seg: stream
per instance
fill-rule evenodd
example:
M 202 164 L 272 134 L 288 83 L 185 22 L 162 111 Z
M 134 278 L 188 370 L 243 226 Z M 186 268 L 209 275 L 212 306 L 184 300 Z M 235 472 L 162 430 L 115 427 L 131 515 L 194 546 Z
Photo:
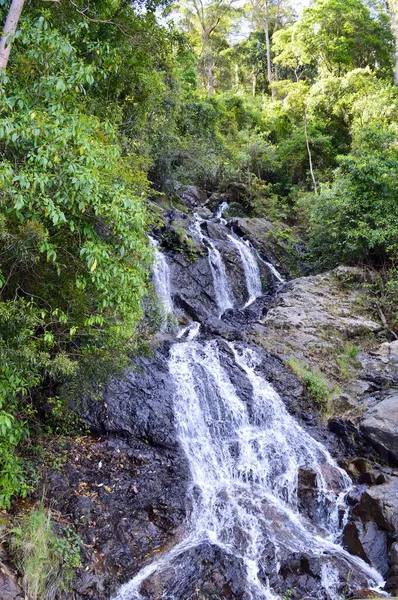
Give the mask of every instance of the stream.
M 145 565 L 134 578 L 120 588 L 113 600 L 190 600 L 194 598 L 207 598 L 203 585 L 196 588 L 195 581 L 199 569 L 210 569 L 209 574 L 200 576 L 202 582 L 215 578 L 212 569 L 215 563 L 220 563 L 220 573 L 232 569 L 231 583 L 223 584 L 222 597 L 240 600 L 287 600 L 289 595 L 287 564 L 295 556 L 304 574 L 311 573 L 301 584 L 308 594 L 305 598 L 317 600 L 345 600 L 344 581 L 354 578 L 358 587 L 379 589 L 384 583 L 378 572 L 359 558 L 351 555 L 340 545 L 342 533 L 348 514 L 346 497 L 352 486 L 350 478 L 337 464 L 327 449 L 306 430 L 288 411 L 282 398 L 262 373 L 262 358 L 255 348 L 240 341 L 225 340 L 202 335 L 201 322 L 192 320 L 177 332 L 169 351 L 168 368 L 174 386 L 173 407 L 179 443 L 187 459 L 191 478 L 187 496 L 189 516 L 180 540 Z M 221 319 L 226 311 L 246 309 L 263 295 L 263 286 L 259 266 L 261 262 L 268 268 L 277 285 L 283 285 L 283 279 L 273 264 L 260 256 L 252 246 L 227 227 L 222 215 L 225 206 L 220 206 L 213 219 L 225 229 L 224 242 L 235 255 L 244 276 L 244 304 L 237 302 L 229 277 L 220 243 L 203 231 L 206 221 L 197 217 L 192 229 L 194 237 L 207 249 L 207 259 L 213 281 L 217 318 Z M 156 290 L 166 313 L 173 313 L 173 271 L 154 239 L 155 252 L 153 275 Z M 301 508 L 298 497 L 298 478 L 304 469 L 316 474 L 317 501 L 310 519 Z

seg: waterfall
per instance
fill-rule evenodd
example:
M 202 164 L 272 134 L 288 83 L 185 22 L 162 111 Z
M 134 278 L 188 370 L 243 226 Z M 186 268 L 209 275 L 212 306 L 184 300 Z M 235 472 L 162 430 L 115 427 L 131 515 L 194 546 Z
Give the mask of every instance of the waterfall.
M 279 272 L 272 263 L 269 262 L 265 260 L 260 256 L 259 252 L 255 249 L 254 250 L 258 259 L 259 260 L 264 264 L 265 264 L 275 278 L 279 283 L 284 283 L 285 281 L 281 274 Z
M 158 248 L 158 242 L 154 239 L 150 237 L 150 240 L 154 250 L 153 275 L 153 281 L 157 294 L 166 317 L 169 314 L 173 313 L 173 303 L 171 295 L 170 270 L 165 257 Z
M 226 202 L 222 202 L 217 209 L 215 216 L 216 219 L 222 219 L 223 213 L 223 212 L 229 208 L 229 204 Z
M 304 430 L 287 411 L 281 398 L 268 382 L 259 375 L 258 370 L 261 360 L 255 351 L 237 343 L 229 343 L 229 356 L 234 358 L 235 368 L 251 383 L 251 401 L 243 401 L 223 364 L 223 346 L 214 341 L 204 342 L 188 341 L 172 345 L 170 354 L 169 369 L 175 383 L 174 408 L 180 443 L 187 457 L 192 477 L 191 498 L 193 509 L 191 520 L 185 539 L 164 555 L 141 570 L 136 577 L 120 589 L 116 600 L 140 600 L 142 585 L 153 576 L 160 587 L 156 597 L 171 600 L 183 600 L 184 596 L 184 555 L 205 540 L 233 555 L 243 563 L 246 571 L 245 598 L 249 600 L 280 600 L 280 596 L 273 591 L 262 567 L 271 567 L 274 574 L 279 572 L 281 556 L 303 551 L 322 560 L 322 571 L 318 586 L 334 600 L 343 600 L 339 592 L 339 571 L 333 566 L 333 557 L 337 556 L 349 569 L 362 573 L 370 585 L 382 585 L 382 579 L 375 570 L 358 558 L 350 555 L 337 544 L 340 532 L 338 509 L 344 507 L 344 496 L 351 484 L 345 472 L 339 468 L 327 450 Z M 315 522 L 311 523 L 300 514 L 297 507 L 297 484 L 300 467 L 312 468 L 318 476 L 318 509 Z M 332 471 L 340 489 L 336 491 L 327 481 L 325 470 Z M 167 571 L 163 581 L 161 575 Z
M 198 236 L 200 242 L 207 246 L 208 252 L 208 258 L 213 280 L 214 289 L 217 305 L 219 309 L 219 317 L 221 317 L 224 312 L 234 306 L 234 299 L 232 291 L 226 272 L 225 266 L 219 251 L 209 237 L 204 235 L 201 229 L 200 221 L 197 220 L 194 227 L 194 230 Z
M 260 277 L 260 273 L 255 253 L 249 244 L 247 244 L 239 237 L 232 233 L 227 235 L 229 239 L 238 250 L 244 271 L 247 289 L 249 298 L 245 305 L 245 307 L 249 306 L 254 300 L 262 295 L 262 285 Z

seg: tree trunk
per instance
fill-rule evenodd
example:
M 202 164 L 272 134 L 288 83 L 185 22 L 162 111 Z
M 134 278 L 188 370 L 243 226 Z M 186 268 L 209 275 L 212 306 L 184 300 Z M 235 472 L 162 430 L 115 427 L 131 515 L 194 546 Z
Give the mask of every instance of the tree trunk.
M 395 44 L 395 57 L 394 80 L 394 84 L 398 86 L 398 9 L 397 0 L 389 0 L 387 4 L 388 11 L 391 21 L 391 28 L 394 36 Z
M 210 45 L 210 41 L 209 36 L 205 34 L 204 38 L 205 58 L 206 67 L 207 89 L 209 95 L 213 95 L 215 90 L 214 89 L 214 80 L 213 69 L 214 65 Z
M 7 66 L 11 48 L 11 44 L 16 31 L 19 20 L 21 15 L 25 0 L 12 0 L 8 14 L 0 40 L 0 69 L 5 70 Z
M 253 72 L 252 79 L 252 96 L 254 97 L 256 96 L 257 82 L 257 73 L 255 72 Z
M 313 169 L 312 158 L 310 146 L 307 129 L 307 114 L 305 109 L 304 116 L 304 129 L 306 144 L 309 162 L 311 176 L 312 178 L 315 194 L 317 194 L 317 185 Z
M 271 91 L 272 98 L 275 98 L 276 94 L 274 89 L 271 88 L 273 80 L 272 75 L 271 50 L 270 40 L 269 33 L 269 20 L 268 1 L 267 3 L 266 13 L 265 17 L 264 30 L 266 42 L 267 67 L 267 77 L 268 81 Z

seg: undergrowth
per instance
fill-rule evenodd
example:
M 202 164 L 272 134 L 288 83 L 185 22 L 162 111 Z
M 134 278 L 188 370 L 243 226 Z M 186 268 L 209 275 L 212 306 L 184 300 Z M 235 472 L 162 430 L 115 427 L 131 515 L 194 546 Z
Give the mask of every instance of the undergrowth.
M 18 524 L 9 532 L 7 541 L 16 565 L 23 576 L 23 588 L 29 600 L 58 600 L 70 597 L 75 571 L 81 564 L 80 549 L 82 542 L 78 535 L 68 526 L 64 526 L 56 532 L 52 518 L 51 512 L 40 505 L 23 516 Z
M 328 383 L 319 371 L 309 369 L 307 366 L 292 356 L 287 362 L 288 365 L 292 371 L 300 380 L 307 394 L 322 410 L 327 410 L 330 398 L 330 392 Z

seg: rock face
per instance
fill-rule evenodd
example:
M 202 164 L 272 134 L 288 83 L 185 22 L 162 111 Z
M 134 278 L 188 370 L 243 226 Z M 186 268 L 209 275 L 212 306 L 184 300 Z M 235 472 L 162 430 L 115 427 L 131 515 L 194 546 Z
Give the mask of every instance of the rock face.
M 398 571 L 398 478 L 394 477 L 387 483 L 366 489 L 361 496 L 359 501 L 352 511 L 349 522 L 345 528 L 344 535 L 344 543 L 348 550 L 364 559 L 380 571 L 388 579 L 386 589 L 395 593 L 398 588 L 396 578 Z
M 335 329 L 350 337 L 354 337 L 362 333 L 379 331 L 381 328 L 380 324 L 353 311 L 353 301 L 358 300 L 353 291 L 347 292 L 341 291 L 338 296 L 338 304 L 336 300 L 336 289 L 338 281 L 336 274 L 328 273 L 321 275 L 296 279 L 285 286 L 274 308 L 270 309 L 264 320 L 264 324 L 275 329 L 295 329 L 310 337 L 314 333 L 327 329 Z
M 50 467 L 44 471 L 47 497 L 53 509 L 60 512 L 77 524 L 77 530 L 84 543 L 84 568 L 78 571 L 75 585 L 76 597 L 82 599 L 103 600 L 110 597 L 117 588 L 139 570 L 142 565 L 172 544 L 184 522 L 187 510 L 185 490 L 188 484 L 188 474 L 184 457 L 175 450 L 152 447 L 131 437 L 127 440 L 107 436 L 99 439 L 91 437 L 83 439 L 79 443 L 70 441 L 67 446 L 60 449 L 53 448 L 54 454 L 67 451 L 68 460 L 59 473 Z
M 363 434 L 375 447 L 380 453 L 398 465 L 398 392 L 390 392 L 385 398 L 374 407 L 370 409 L 366 412 L 361 420 L 360 429 Z
M 6 562 L 6 558 L 0 546 L 0 600 L 25 600 L 25 595 L 18 583 L 16 575 L 14 571 L 10 568 Z
M 130 437 L 137 438 L 152 445 L 173 448 L 177 447 L 177 443 L 172 402 L 174 390 L 168 370 L 167 358 L 168 352 L 168 341 L 158 348 L 153 359 L 142 357 L 137 359 L 133 368 L 122 378 L 114 379 L 104 392 L 102 400 L 92 399 L 87 399 L 83 415 L 85 420 L 96 433 L 118 435 L 126 438 Z

